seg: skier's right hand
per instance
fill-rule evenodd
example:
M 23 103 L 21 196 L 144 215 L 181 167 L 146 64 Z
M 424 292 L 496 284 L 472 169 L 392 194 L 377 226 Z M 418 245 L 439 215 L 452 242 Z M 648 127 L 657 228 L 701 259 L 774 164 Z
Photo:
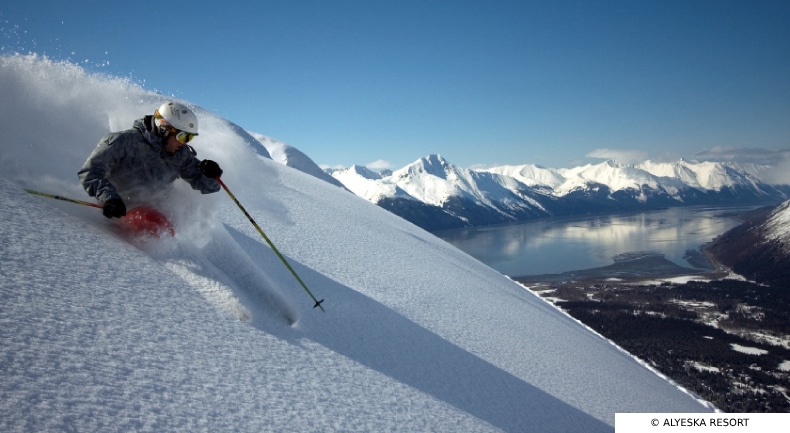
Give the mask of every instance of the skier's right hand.
M 103 206 L 103 215 L 108 218 L 112 218 L 115 217 L 119 218 L 126 215 L 126 207 L 124 203 L 121 199 L 117 198 L 113 198 L 105 202 Z
M 209 178 L 214 179 L 219 178 L 223 173 L 223 171 L 215 161 L 209 160 L 204 160 L 199 163 L 199 167 L 204 175 Z

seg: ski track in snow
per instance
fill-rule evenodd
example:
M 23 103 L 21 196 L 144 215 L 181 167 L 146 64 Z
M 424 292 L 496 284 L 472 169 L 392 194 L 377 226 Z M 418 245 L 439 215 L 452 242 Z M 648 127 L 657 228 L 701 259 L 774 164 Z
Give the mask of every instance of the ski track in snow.
M 228 232 L 229 228 L 223 226 L 213 230 L 207 244 L 200 246 L 187 239 L 182 239 L 177 234 L 176 239 L 159 239 L 143 243 L 140 247 L 170 270 L 196 289 L 213 304 L 240 320 L 256 325 L 278 315 L 290 325 L 296 324 L 298 317 L 296 310 L 282 292 L 277 289 L 276 282 L 271 279 L 247 253 L 237 245 Z

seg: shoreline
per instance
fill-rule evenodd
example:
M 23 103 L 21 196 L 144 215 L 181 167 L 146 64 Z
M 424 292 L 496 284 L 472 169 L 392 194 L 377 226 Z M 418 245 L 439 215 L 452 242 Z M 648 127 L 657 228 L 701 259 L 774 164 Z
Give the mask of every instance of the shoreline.
M 610 284 L 625 283 L 650 282 L 661 284 L 655 280 L 666 280 L 686 277 L 694 279 L 715 280 L 724 278 L 731 274 L 728 268 L 720 263 L 705 247 L 695 251 L 700 257 L 694 259 L 698 264 L 702 260 L 706 261 L 708 266 L 704 268 L 691 268 L 680 266 L 666 259 L 663 254 L 652 252 L 631 252 L 615 256 L 613 264 L 595 268 L 562 272 L 563 273 L 519 276 L 511 276 L 512 279 L 522 284 L 554 285 L 574 282 L 581 283 L 605 283 Z

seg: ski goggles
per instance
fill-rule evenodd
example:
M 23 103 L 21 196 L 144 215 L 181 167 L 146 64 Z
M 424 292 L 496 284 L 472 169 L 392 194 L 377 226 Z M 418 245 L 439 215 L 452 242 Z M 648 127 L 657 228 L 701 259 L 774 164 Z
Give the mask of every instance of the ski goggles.
M 184 131 L 180 131 L 173 127 L 168 125 L 167 128 L 168 134 L 173 136 L 182 144 L 186 144 L 192 140 L 192 139 L 198 135 L 197 133 L 189 133 Z
M 186 144 L 199 134 L 195 134 L 182 131 L 174 130 L 175 134 L 175 138 L 182 144 Z

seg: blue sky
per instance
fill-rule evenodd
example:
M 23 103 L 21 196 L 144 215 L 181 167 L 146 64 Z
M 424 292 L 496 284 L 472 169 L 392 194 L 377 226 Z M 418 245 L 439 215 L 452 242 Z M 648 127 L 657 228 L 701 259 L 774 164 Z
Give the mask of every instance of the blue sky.
M 146 88 L 191 101 L 248 129 L 290 143 L 324 166 L 367 165 L 398 168 L 428 154 L 439 153 L 457 166 L 533 164 L 560 168 L 617 157 L 621 161 L 648 159 L 688 159 L 774 161 L 790 157 L 790 0 L 541 1 L 378 0 L 188 1 L 150 2 L 146 1 L 10 1 L 0 7 L 0 48 L 3 54 L 32 52 L 81 64 L 90 70 L 128 78 Z

